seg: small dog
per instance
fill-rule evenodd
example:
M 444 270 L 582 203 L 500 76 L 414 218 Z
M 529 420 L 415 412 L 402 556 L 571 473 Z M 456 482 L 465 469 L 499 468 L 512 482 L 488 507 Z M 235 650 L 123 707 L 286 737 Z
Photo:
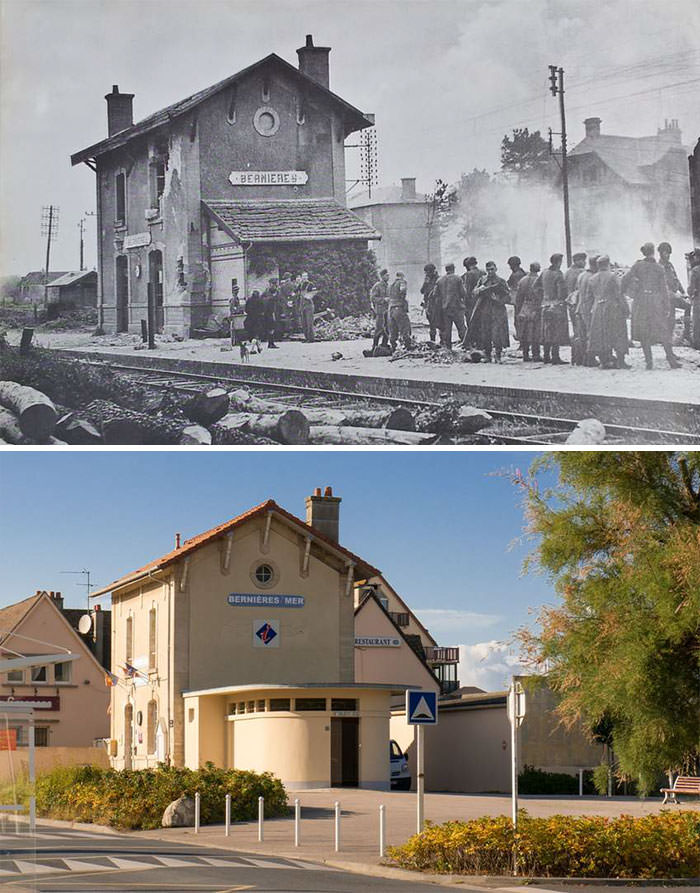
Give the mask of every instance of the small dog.
M 250 351 L 247 342 L 241 342 L 239 346 L 240 350 L 240 359 L 242 363 L 248 363 Z
M 257 338 L 253 338 L 250 342 L 249 352 L 252 354 L 262 354 L 262 346 L 260 342 Z

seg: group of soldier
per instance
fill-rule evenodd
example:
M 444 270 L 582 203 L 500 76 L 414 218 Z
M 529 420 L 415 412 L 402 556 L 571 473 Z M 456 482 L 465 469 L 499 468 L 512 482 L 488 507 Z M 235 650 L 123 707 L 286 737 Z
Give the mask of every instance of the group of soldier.
M 433 263 L 426 264 L 421 292 L 432 343 L 439 336 L 440 345 L 451 350 L 454 327 L 463 349 L 477 351 L 481 360 L 501 362 L 503 349 L 510 345 L 507 304 L 514 304 L 515 333 L 525 362 L 538 361 L 555 365 L 567 363 L 560 355 L 560 347 L 570 344 L 572 364 L 610 368 L 630 368 L 625 359 L 630 347 L 627 319 L 631 316 L 631 339 L 640 342 L 647 368 L 653 368 L 652 345 L 661 344 L 672 369 L 681 365 L 671 346 L 677 306 L 685 310 L 684 335 L 694 348 L 700 349 L 700 249 L 687 255 L 691 266 L 687 296 L 670 259 L 671 245 L 664 241 L 656 247 L 648 242 L 641 247 L 642 256 L 623 276 L 606 255 L 588 257 L 584 252 L 576 253 L 568 270 L 562 272 L 563 254 L 553 254 L 545 271 L 534 261 L 525 272 L 518 256 L 508 258 L 510 274 L 507 280 L 498 276 L 496 263 L 489 261 L 482 272 L 474 256 L 463 259 L 464 273 L 457 276 L 454 264 L 447 264 L 441 277 Z M 380 279 L 372 288 L 369 299 L 376 319 L 372 353 L 395 351 L 400 340 L 406 348 L 411 346 L 406 280 L 400 272 L 391 284 L 388 270 L 381 270 Z
M 280 282 L 277 278 L 271 278 L 266 289 L 262 293 L 258 290 L 253 290 L 245 303 L 245 316 L 244 325 L 246 333 L 251 340 L 266 341 L 268 348 L 277 348 L 275 340 L 300 331 L 307 342 L 314 341 L 314 297 L 317 292 L 307 273 L 303 271 L 300 275 L 285 273 Z M 231 304 L 238 301 L 237 287 L 234 287 L 234 294 Z

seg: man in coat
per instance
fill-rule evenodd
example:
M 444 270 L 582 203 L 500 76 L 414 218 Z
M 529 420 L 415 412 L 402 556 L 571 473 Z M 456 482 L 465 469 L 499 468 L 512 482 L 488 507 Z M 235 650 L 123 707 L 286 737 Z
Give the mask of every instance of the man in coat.
M 632 298 L 632 312 L 631 333 L 632 339 L 641 343 L 647 369 L 653 369 L 652 345 L 659 343 L 663 346 L 670 368 L 679 368 L 681 364 L 672 351 L 670 319 L 671 301 L 663 268 L 656 261 L 654 255 L 655 251 L 653 243 L 648 242 L 641 247 L 642 259 L 638 259 L 622 280 L 622 292 Z
M 452 326 L 456 326 L 460 342 L 464 339 L 466 332 L 466 327 L 464 315 L 464 305 L 466 296 L 461 278 L 455 273 L 455 265 L 451 263 L 446 265 L 444 275 L 439 278 L 435 286 L 435 299 L 442 322 L 441 339 L 442 346 L 452 349 Z
M 517 291 L 518 284 L 526 274 L 521 264 L 521 259 L 517 256 L 512 256 L 508 258 L 507 263 L 511 271 L 511 273 L 507 280 L 507 284 L 510 292 L 510 298 L 509 303 L 514 304 Z M 516 339 L 520 340 L 519 335 L 517 314 L 514 314 L 514 322 Z
M 278 280 L 272 277 L 262 295 L 263 309 L 263 316 L 265 331 L 265 336 L 268 340 L 268 348 L 277 348 L 278 346 L 274 343 L 274 339 L 279 327 L 279 297 Z
M 404 346 L 407 350 L 411 345 L 411 327 L 408 312 L 407 285 L 403 272 L 397 272 L 395 280 L 391 284 L 389 289 L 388 316 L 389 340 L 392 351 L 396 350 L 398 339 L 402 340 Z
M 420 291 L 423 296 L 422 306 L 425 312 L 429 325 L 429 337 L 430 341 L 435 342 L 437 333 L 442 330 L 442 322 L 440 316 L 439 308 L 435 293 L 435 287 L 439 278 L 439 275 L 434 264 L 429 263 L 424 266 L 424 272 L 425 276 Z
M 597 259 L 598 272 L 590 277 L 589 287 L 593 302 L 587 348 L 590 354 L 599 357 L 601 368 L 632 368 L 626 363 L 624 358 L 628 351 L 629 343 L 626 320 L 629 314 L 627 303 L 622 294 L 618 277 L 610 269 L 610 259 L 606 254 Z
M 484 351 L 486 362 L 491 362 L 493 351 L 496 363 L 501 363 L 502 349 L 510 345 L 506 304 L 511 297 L 507 282 L 496 274 L 497 268 L 495 262 L 491 261 L 486 263 L 486 272 L 474 289 L 475 303 L 465 341 Z
M 588 345 L 594 299 L 590 287 L 591 280 L 598 270 L 598 255 L 591 255 L 588 260 L 588 268 L 578 275 L 576 291 L 568 296 L 569 302 L 575 297 L 575 303 L 569 306 L 574 336 L 575 351 L 572 344 L 572 364 L 595 366 L 597 362 L 594 355 L 589 352 Z
M 584 365 L 586 349 L 586 330 L 582 327 L 582 323 L 576 312 L 576 307 L 578 302 L 580 278 L 584 271 L 587 256 L 585 252 L 578 252 L 573 255 L 573 262 L 564 275 L 568 309 L 573 333 L 571 361 L 573 365 Z
M 667 242 L 661 242 L 657 247 L 660 265 L 664 271 L 667 286 L 671 300 L 670 323 L 672 337 L 675 325 L 675 312 L 676 308 L 684 309 L 684 337 L 689 343 L 691 339 L 690 331 L 691 325 L 691 309 L 690 304 L 685 297 L 685 291 L 670 260 L 672 246 Z
M 303 272 L 298 285 L 300 314 L 303 333 L 306 342 L 312 342 L 315 340 L 314 329 L 314 315 L 315 309 L 314 300 L 317 290 L 310 280 L 307 272 Z
M 484 276 L 484 272 L 478 266 L 476 257 L 470 256 L 463 260 L 463 264 L 465 271 L 461 278 L 465 293 L 465 319 L 468 326 L 475 303 L 474 290 L 480 279 Z
M 691 346 L 697 350 L 700 350 L 700 247 L 689 254 L 689 259 L 691 266 L 688 287 L 688 294 L 691 304 L 692 324 L 690 336 Z
M 516 330 L 523 356 L 523 362 L 541 361 L 540 347 L 541 329 L 541 297 L 535 289 L 535 285 L 539 276 L 541 268 L 539 263 L 533 261 L 528 268 L 530 272 L 520 279 L 517 286 L 515 301 L 515 312 Z
M 389 336 L 387 315 L 389 303 L 389 271 L 383 268 L 380 273 L 380 278 L 372 287 L 370 293 L 370 303 L 375 319 L 375 325 L 373 337 L 373 351 L 379 344 L 381 340 L 382 347 L 388 347 L 389 340 Z
M 559 352 L 560 347 L 569 343 L 569 335 L 565 280 L 561 268 L 563 257 L 562 253 L 555 253 L 550 258 L 550 267 L 543 271 L 536 285 L 542 301 L 542 328 L 543 362 L 556 365 L 566 363 L 561 358 Z

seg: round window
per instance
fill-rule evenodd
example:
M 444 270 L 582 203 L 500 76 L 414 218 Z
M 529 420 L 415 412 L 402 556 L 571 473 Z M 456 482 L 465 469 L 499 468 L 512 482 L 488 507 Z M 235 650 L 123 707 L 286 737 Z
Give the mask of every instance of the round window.
M 253 123 L 256 130 L 260 135 L 267 137 L 273 136 L 278 131 L 280 124 L 279 116 L 273 108 L 266 106 L 258 109 L 255 114 L 253 119 Z
M 264 586 L 270 585 L 274 578 L 274 569 L 268 564 L 260 564 L 255 570 L 255 578 L 258 583 Z

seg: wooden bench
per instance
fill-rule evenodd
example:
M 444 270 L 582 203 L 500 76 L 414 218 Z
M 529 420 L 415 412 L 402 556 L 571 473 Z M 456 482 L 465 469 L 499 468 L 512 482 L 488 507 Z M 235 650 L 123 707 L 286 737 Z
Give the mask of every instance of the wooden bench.
M 663 804 L 668 801 L 678 803 L 677 796 L 682 795 L 696 796 L 700 797 L 700 777 L 684 776 L 677 776 L 673 784 L 673 787 L 660 789 L 660 792 L 664 794 Z

